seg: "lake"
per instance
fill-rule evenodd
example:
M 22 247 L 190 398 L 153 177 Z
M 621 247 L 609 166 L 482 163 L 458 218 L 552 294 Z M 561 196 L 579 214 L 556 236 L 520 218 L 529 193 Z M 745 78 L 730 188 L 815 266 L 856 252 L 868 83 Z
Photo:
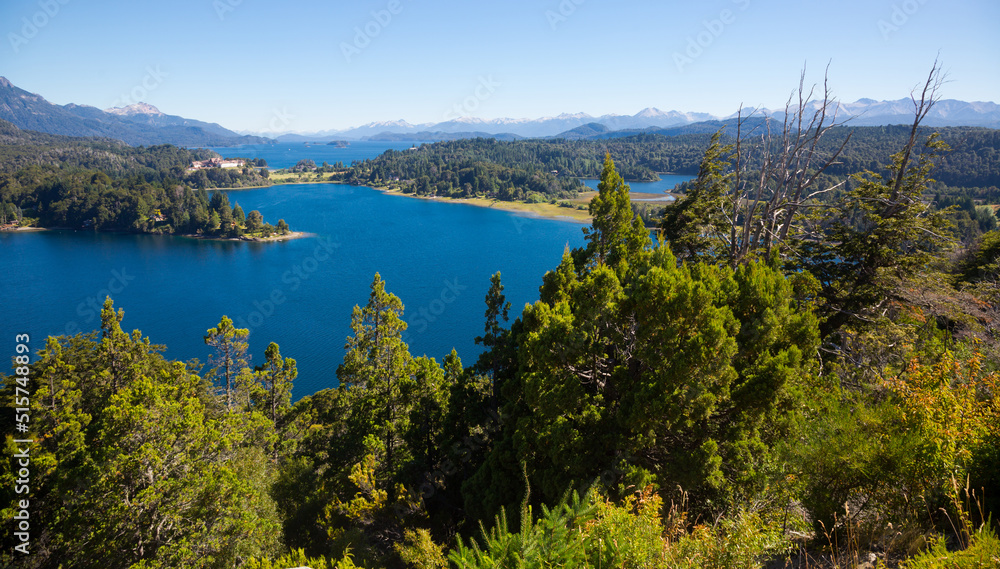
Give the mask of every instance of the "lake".
M 290 168 L 303 159 L 312 159 L 318 167 L 325 161 L 332 165 L 340 161 L 348 167 L 352 162 L 376 157 L 389 149 L 404 150 L 413 146 L 419 146 L 425 142 L 401 142 L 349 141 L 349 146 L 340 148 L 324 143 L 289 143 L 246 145 L 230 147 L 213 147 L 209 148 L 228 158 L 265 158 L 270 169 Z
M 339 161 L 348 166 L 353 162 L 376 157 L 388 149 L 401 150 L 431 142 L 396 142 L 350 141 L 348 147 L 340 148 L 322 143 L 311 144 L 297 143 L 246 145 L 233 147 L 212 147 L 211 149 L 228 158 L 264 158 L 271 169 L 290 168 L 303 159 L 311 159 L 319 166 L 325 161 L 332 165 Z M 695 179 L 693 175 L 660 174 L 660 180 L 655 182 L 629 182 L 632 192 L 639 192 L 664 194 L 673 190 L 677 184 Z M 588 188 L 596 189 L 599 179 L 581 179 Z M 635 200 L 638 201 L 673 201 L 670 195 L 663 198 L 654 200 Z
M 630 192 L 641 193 L 651 193 L 664 194 L 672 191 L 678 184 L 692 180 L 697 176 L 670 174 L 660 174 L 660 180 L 653 182 L 626 182 L 630 187 Z M 596 190 L 599 180 L 595 179 L 580 179 L 590 189 Z M 663 196 L 665 197 L 653 200 L 633 200 L 636 201 L 673 201 L 673 196 Z
M 308 184 L 229 192 L 231 202 L 238 202 L 245 211 L 260 210 L 269 223 L 284 218 L 294 230 L 315 233 L 314 237 L 275 243 L 219 242 L 176 237 L 63 231 L 0 233 L 0 259 L 5 300 L 0 327 L 12 350 L 14 334 L 30 333 L 32 348 L 42 348 L 45 336 L 94 330 L 100 326 L 99 309 L 106 293 L 125 311 L 124 330 L 139 329 L 155 343 L 168 345 L 167 358 L 183 360 L 198 358 L 204 363 L 209 353 L 202 336 L 226 314 L 250 331 L 251 364 L 261 363 L 268 342 L 279 342 L 283 356 L 296 358 L 300 374 L 295 386 L 295 398 L 337 385 L 335 371 L 342 360 L 353 306 L 366 304 L 374 274 L 380 272 L 389 289 L 404 301 L 409 328 L 406 338 L 414 355 L 429 355 L 440 361 L 455 346 L 466 365 L 473 364 L 480 351 L 473 338 L 483 333 L 484 300 L 491 274 L 501 270 L 513 316 L 537 299 L 543 273 L 558 266 L 564 247 L 583 244 L 582 224 L 522 216 L 490 208 L 388 195 L 369 188 L 335 184 Z

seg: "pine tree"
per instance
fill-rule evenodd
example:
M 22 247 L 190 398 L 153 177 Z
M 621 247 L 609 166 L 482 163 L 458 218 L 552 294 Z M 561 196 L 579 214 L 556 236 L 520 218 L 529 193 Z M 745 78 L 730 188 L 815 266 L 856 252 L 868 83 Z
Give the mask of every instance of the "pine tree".
M 232 217 L 234 222 L 239 226 L 244 225 L 246 217 L 243 210 L 237 202 L 232 211 Z
M 411 356 L 401 335 L 408 325 L 401 319 L 404 307 L 400 299 L 387 291 L 380 275 L 375 274 L 368 303 L 364 307 L 354 306 L 351 322 L 353 336 L 348 338 L 344 360 L 336 371 L 342 387 L 346 389 L 356 427 L 363 434 L 376 436 L 385 458 L 383 471 L 393 475 L 400 464 L 398 454 L 402 434 L 408 417 L 406 396 L 411 390 Z M 389 480 L 392 476 L 379 476 L 379 480 Z
M 223 316 L 218 326 L 208 330 L 204 340 L 206 344 L 214 348 L 217 352 L 209 357 L 209 363 L 215 366 L 209 373 L 211 377 L 220 377 L 224 382 L 225 406 L 228 411 L 234 411 L 236 402 L 237 380 L 240 373 L 249 367 L 248 344 L 246 340 L 249 335 L 249 330 L 235 328 L 230 318 Z
M 293 382 L 297 375 L 296 361 L 291 358 L 282 358 L 277 343 L 271 342 L 265 351 L 265 363 L 255 368 L 256 374 L 262 385 L 263 391 L 257 398 L 257 406 L 277 425 L 289 409 Z
M 503 293 L 504 287 L 501 281 L 501 272 L 496 272 L 490 279 L 491 284 L 485 299 L 486 306 L 484 335 L 475 337 L 475 343 L 484 346 L 485 350 L 477 362 L 477 372 L 488 374 L 493 384 L 491 397 L 495 409 L 498 396 L 498 389 L 496 382 L 501 375 L 501 367 L 504 361 L 505 352 L 509 339 L 509 331 L 501 325 L 509 320 L 508 316 L 511 305 Z
M 634 214 L 631 206 L 629 188 L 616 170 L 611 155 L 607 154 L 605 160 L 597 195 L 591 200 L 589 211 L 594 220 L 590 228 L 584 228 L 584 233 L 588 242 L 582 254 L 587 266 L 608 265 L 621 275 L 628 270 L 628 261 L 634 262 L 639 261 L 640 253 L 651 246 L 649 234 L 640 217 Z
M 667 208 L 660 226 L 670 248 L 680 260 L 721 260 L 728 254 L 727 240 L 728 229 L 724 217 L 724 198 L 729 192 L 733 176 L 732 172 L 723 174 L 731 164 L 723 158 L 732 151 L 732 145 L 722 146 L 719 141 L 723 130 L 719 129 L 712 137 L 703 159 L 698 176 L 692 187 L 683 198 Z

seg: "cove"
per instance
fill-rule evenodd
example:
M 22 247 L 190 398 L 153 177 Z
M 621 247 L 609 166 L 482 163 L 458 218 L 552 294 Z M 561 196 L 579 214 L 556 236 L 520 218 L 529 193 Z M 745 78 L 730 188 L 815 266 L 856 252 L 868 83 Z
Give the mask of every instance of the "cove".
M 466 366 L 473 363 L 481 350 L 473 338 L 483 333 L 484 300 L 491 274 L 501 271 L 513 319 L 527 303 L 536 301 L 543 274 L 557 266 L 565 246 L 580 247 L 584 241 L 580 223 L 529 217 L 485 207 L 389 195 L 369 188 L 337 184 L 302 184 L 229 192 L 230 203 L 239 203 L 244 211 L 259 210 L 269 222 L 284 218 L 294 230 L 312 233 L 311 237 L 274 243 L 211 241 L 179 237 L 66 231 L 0 233 L 0 260 L 5 268 L 1 281 L 5 298 L 1 327 L 4 339 L 29 332 L 33 351 L 43 347 L 45 336 L 96 330 L 100 325 L 99 309 L 106 293 L 125 311 L 124 330 L 140 329 L 153 343 L 167 345 L 167 358 L 205 362 L 210 352 L 202 338 L 225 314 L 250 331 L 251 366 L 261 362 L 268 342 L 278 342 L 283 356 L 297 359 L 299 374 L 294 391 L 295 399 L 337 384 L 335 370 L 342 360 L 353 306 L 366 304 L 374 274 L 379 271 L 389 290 L 401 298 L 405 306 L 404 319 L 411 325 L 405 336 L 412 354 L 443 358 L 454 347 Z

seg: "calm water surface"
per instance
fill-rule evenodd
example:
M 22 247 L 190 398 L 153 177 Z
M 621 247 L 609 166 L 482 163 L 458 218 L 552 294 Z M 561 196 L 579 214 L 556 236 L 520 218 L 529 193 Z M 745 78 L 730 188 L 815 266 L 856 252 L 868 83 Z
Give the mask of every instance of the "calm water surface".
M 671 192 L 677 184 L 692 180 L 696 178 L 695 176 L 670 174 L 660 174 L 660 180 L 655 182 L 627 182 L 632 192 L 657 193 L 664 193 Z M 596 190 L 599 180 L 593 179 L 582 179 L 583 183 L 589 188 Z M 674 199 L 670 196 L 664 196 L 663 201 L 671 201 Z
M 230 192 L 230 199 L 248 212 L 256 208 L 272 223 L 283 217 L 294 230 L 313 232 L 313 237 L 277 243 L 216 242 L 164 236 L 100 234 L 68 231 L 0 234 L 0 261 L 3 265 L 2 337 L 13 343 L 13 334 L 30 333 L 35 349 L 44 346 L 44 336 L 94 330 L 100 326 L 99 305 L 108 293 L 125 312 L 124 329 L 140 329 L 155 343 L 166 344 L 168 358 L 206 360 L 209 352 L 202 339 L 224 314 L 250 330 L 251 363 L 260 363 L 268 341 L 279 342 L 283 355 L 297 359 L 300 375 L 295 387 L 296 398 L 336 384 L 335 369 L 342 361 L 353 305 L 366 304 L 373 275 L 379 271 L 389 290 L 401 298 L 406 307 L 407 340 L 414 355 L 426 354 L 441 360 L 454 346 L 468 366 L 480 352 L 473 339 L 482 332 L 485 295 L 491 274 L 499 270 L 516 315 L 526 302 L 535 302 L 543 273 L 557 266 L 564 247 L 583 244 L 581 224 L 527 217 L 488 208 L 387 195 L 369 188 L 330 184 L 310 184 Z

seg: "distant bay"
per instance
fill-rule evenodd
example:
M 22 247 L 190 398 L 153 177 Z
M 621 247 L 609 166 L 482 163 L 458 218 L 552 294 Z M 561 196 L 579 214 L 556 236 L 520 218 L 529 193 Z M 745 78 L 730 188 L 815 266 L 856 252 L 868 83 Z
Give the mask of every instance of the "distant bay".
M 302 184 L 230 192 L 230 199 L 247 211 L 259 209 L 267 220 L 285 219 L 295 230 L 311 232 L 313 237 L 277 243 L 217 242 L 178 237 L 65 231 L 0 233 L 0 262 L 5 268 L 1 281 L 6 300 L 2 312 L 2 338 L 29 332 L 34 349 L 43 348 L 45 336 L 94 330 L 100 326 L 99 306 L 108 293 L 125 312 L 124 329 L 139 329 L 155 343 L 166 344 L 168 358 L 205 360 L 209 354 L 202 337 L 225 314 L 252 331 L 250 341 L 253 363 L 260 363 L 267 342 L 278 341 L 283 355 L 297 359 L 301 376 L 295 386 L 295 398 L 336 385 L 335 369 L 342 360 L 353 305 L 366 304 L 373 275 L 379 271 L 388 288 L 406 304 L 404 318 L 410 325 L 406 338 L 414 355 L 426 354 L 441 360 L 454 346 L 466 365 L 473 363 L 480 351 L 473 338 L 482 334 L 485 295 L 491 274 L 501 270 L 513 316 L 536 299 L 544 272 L 557 267 L 564 247 L 583 245 L 582 224 L 523 216 L 490 208 L 389 195 L 369 188 L 335 184 Z
M 373 158 L 380 155 L 389 149 L 404 150 L 414 146 L 418 147 L 425 142 L 347 141 L 349 146 L 339 147 L 322 142 L 310 143 L 283 143 L 247 145 L 227 147 L 211 147 L 210 149 L 227 158 L 262 158 L 266 160 L 269 168 L 274 169 L 288 168 L 296 165 L 302 159 L 312 159 L 319 167 L 324 161 L 332 165 L 341 162 L 348 167 L 352 162 Z
M 660 174 L 660 180 L 653 182 L 626 182 L 630 187 L 631 192 L 636 193 L 647 193 L 664 194 L 673 191 L 676 185 L 685 182 L 695 179 L 696 176 L 672 174 Z M 583 179 L 582 182 L 590 189 L 596 190 L 599 180 L 593 179 Z M 672 201 L 671 196 L 665 196 L 664 201 Z

